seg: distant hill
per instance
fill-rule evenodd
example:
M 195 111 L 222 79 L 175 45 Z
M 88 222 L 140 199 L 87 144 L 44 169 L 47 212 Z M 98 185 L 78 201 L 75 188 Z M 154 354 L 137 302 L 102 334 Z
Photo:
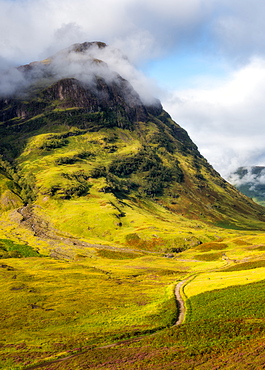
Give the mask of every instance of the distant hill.
M 251 198 L 256 202 L 264 206 L 265 206 L 265 166 L 249 166 L 245 167 L 239 167 L 234 173 L 230 175 L 229 180 L 239 190 L 244 194 Z

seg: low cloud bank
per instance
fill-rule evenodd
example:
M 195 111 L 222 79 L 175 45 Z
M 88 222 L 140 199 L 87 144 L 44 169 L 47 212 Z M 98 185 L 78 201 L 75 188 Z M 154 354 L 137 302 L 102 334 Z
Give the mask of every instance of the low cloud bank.
M 246 167 L 241 167 L 235 172 L 230 175 L 229 180 L 231 183 L 237 186 L 253 183 L 254 184 L 265 184 L 265 167 L 261 166 L 253 166 L 255 167 L 249 166 L 244 166 Z
M 240 189 L 244 192 L 243 189 L 247 190 L 247 195 L 257 197 L 265 197 L 265 167 L 261 166 L 244 166 L 246 167 L 241 167 L 235 172 L 230 175 L 228 179 L 229 182 Z

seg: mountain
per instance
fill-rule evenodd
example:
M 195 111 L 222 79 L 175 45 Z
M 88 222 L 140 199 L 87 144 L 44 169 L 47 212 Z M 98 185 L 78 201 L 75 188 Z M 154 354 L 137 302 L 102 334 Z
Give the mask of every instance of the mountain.
M 245 167 L 240 167 L 233 173 L 229 177 L 229 181 L 240 191 L 244 194 L 251 198 L 256 202 L 264 206 L 265 204 L 265 166 L 247 166 Z
M 128 61 L 103 43 L 94 42 L 74 45 L 41 62 L 35 62 L 8 72 L 4 78 L 6 90 L 0 101 L 0 150 L 1 156 L 0 189 L 0 210 L 7 212 L 18 209 L 21 216 L 19 225 L 34 230 L 35 236 L 53 240 L 61 235 L 96 243 L 130 246 L 146 249 L 182 246 L 187 237 L 187 224 L 194 222 L 199 228 L 206 224 L 236 228 L 263 228 L 265 218 L 264 209 L 240 193 L 220 176 L 200 153 L 184 129 L 174 122 L 156 99 L 138 94 L 131 84 L 115 71 L 115 65 L 127 66 Z
M 75 44 L 46 59 L 7 71 L 0 79 L 0 285 L 1 302 L 0 369 L 130 369 L 170 370 L 205 369 L 245 369 L 262 368 L 264 364 L 265 298 L 265 266 L 264 209 L 220 177 L 198 150 L 187 134 L 164 110 L 160 102 L 152 97 L 142 77 L 121 53 L 101 42 Z M 245 178 L 246 170 L 242 169 L 238 176 Z

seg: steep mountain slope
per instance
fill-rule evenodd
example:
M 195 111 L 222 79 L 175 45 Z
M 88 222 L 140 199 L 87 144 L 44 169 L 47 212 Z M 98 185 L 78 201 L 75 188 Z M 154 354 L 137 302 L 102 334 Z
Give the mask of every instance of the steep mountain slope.
M 1 161 L 0 184 L 1 188 L 0 205 L 2 212 L 19 209 L 21 217 L 18 222 L 34 231 L 35 236 L 55 239 L 60 235 L 105 244 L 120 244 L 132 247 L 154 250 L 167 246 L 182 247 L 190 231 L 189 227 L 200 229 L 204 223 L 234 228 L 263 229 L 265 220 L 264 209 L 250 200 L 221 178 L 202 156 L 187 134 L 163 109 L 160 103 L 154 99 L 145 102 L 127 81 L 99 58 L 107 55 L 108 47 L 102 43 L 86 43 L 75 45 L 42 62 L 37 62 L 19 68 L 19 85 L 13 84 L 8 93 L 0 101 L 0 145 Z M 14 222 L 14 212 L 8 214 Z

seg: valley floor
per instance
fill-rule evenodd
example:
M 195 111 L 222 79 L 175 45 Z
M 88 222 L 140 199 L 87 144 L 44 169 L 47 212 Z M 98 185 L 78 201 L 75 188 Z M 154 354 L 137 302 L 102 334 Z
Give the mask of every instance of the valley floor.
M 259 369 L 264 368 L 265 306 L 265 234 L 257 231 L 220 230 L 215 240 L 201 244 L 180 253 L 154 252 L 131 248 L 99 245 L 64 237 L 50 239 L 34 235 L 32 231 L 24 225 L 14 228 L 14 214 L 10 220 L 2 220 L 0 247 L 10 252 L 9 258 L 2 258 L 0 262 L 1 300 L 0 368 L 8 370 L 45 369 L 107 369 L 111 370 L 122 369 Z M 57 250 L 53 257 L 43 255 L 45 251 Z M 31 249 L 25 239 L 30 240 L 35 249 Z M 36 253 L 37 245 L 40 254 Z

